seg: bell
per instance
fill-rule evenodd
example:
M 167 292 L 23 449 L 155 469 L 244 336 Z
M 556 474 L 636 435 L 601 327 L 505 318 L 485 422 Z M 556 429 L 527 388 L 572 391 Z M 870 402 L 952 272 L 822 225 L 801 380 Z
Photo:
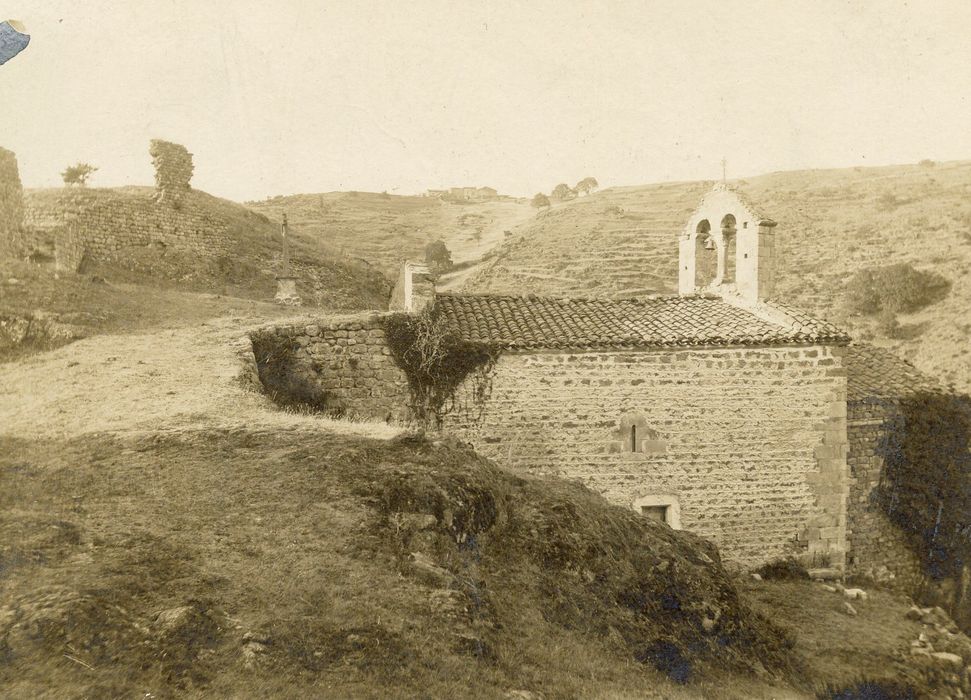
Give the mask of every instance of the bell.
M 713 239 L 709 237 L 706 242 L 704 246 L 706 250 L 715 250 L 716 246 Z

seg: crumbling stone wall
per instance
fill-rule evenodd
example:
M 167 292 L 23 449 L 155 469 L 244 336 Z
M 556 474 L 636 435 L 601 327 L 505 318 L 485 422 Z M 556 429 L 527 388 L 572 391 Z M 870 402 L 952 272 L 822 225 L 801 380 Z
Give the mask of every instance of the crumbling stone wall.
M 888 578 L 887 573 L 892 574 L 894 582 L 902 588 L 914 592 L 922 585 L 924 578 L 919 558 L 898 526 L 890 521 L 875 497 L 875 490 L 881 484 L 884 460 L 880 452 L 880 445 L 897 407 L 893 401 L 856 401 L 850 403 L 848 409 L 848 427 L 849 443 L 848 462 L 851 479 L 851 486 L 847 509 L 849 549 L 848 570 L 880 579 Z
M 217 255 L 229 252 L 228 223 L 191 200 L 184 200 L 179 209 L 158 204 L 149 197 L 119 195 L 100 200 L 94 203 L 76 202 L 74 210 L 65 215 L 66 224 L 57 246 L 57 261 L 63 268 L 76 270 L 85 255 L 99 260 L 110 261 L 114 253 L 125 248 L 159 243 L 197 252 L 201 255 Z
M 155 170 L 156 192 L 156 202 L 178 206 L 184 197 L 190 190 L 190 182 L 193 172 L 192 154 L 188 152 L 184 146 L 166 141 L 155 139 L 150 142 L 150 153 Z
M 463 435 L 481 453 L 510 468 L 577 479 L 624 507 L 655 496 L 667 496 L 679 505 L 681 526 L 714 541 L 726 559 L 750 567 L 794 553 L 811 566 L 842 565 L 845 549 L 847 480 L 846 383 L 841 347 L 818 347 L 720 348 L 626 352 L 543 352 L 502 354 L 493 372 L 490 389 L 481 401 L 467 393 L 461 398 L 465 408 L 446 417 L 446 427 Z M 637 426 L 637 451 L 630 447 L 631 426 Z
M 407 379 L 403 371 L 396 365 L 386 344 L 383 319 L 387 315 L 374 313 L 298 324 L 271 327 L 257 332 L 271 333 L 281 340 L 293 339 L 299 348 L 296 352 L 297 371 L 301 372 L 305 380 L 312 381 L 328 395 L 328 410 L 361 419 L 402 420 L 409 418 L 410 396 Z
M 156 169 L 156 189 L 151 195 L 115 190 L 75 188 L 29 195 L 26 200 L 25 216 L 28 226 L 40 237 L 54 237 L 58 267 L 77 270 L 85 257 L 109 262 L 115 253 L 125 248 L 161 244 L 195 252 L 203 256 L 218 256 L 230 252 L 229 222 L 217 214 L 207 205 L 205 193 L 193 192 L 189 185 L 193 168 L 191 155 L 182 145 L 154 140 L 150 149 Z
M 20 244 L 20 237 L 24 222 L 23 190 L 20 178 L 16 156 L 13 152 L 0 147 L 0 252 L 14 252 Z

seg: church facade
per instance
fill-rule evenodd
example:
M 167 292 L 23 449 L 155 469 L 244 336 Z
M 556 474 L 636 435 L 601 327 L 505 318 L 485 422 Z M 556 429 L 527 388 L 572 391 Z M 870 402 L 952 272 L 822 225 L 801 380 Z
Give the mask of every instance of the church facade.
M 430 314 L 451 337 L 496 348 L 498 358 L 484 376 L 475 376 L 460 386 L 443 426 L 504 467 L 527 474 L 555 475 L 582 482 L 617 504 L 716 542 L 725 561 L 749 568 L 792 555 L 811 568 L 830 568 L 865 573 L 881 569 L 911 583 L 920 580 L 920 565 L 904 533 L 887 519 L 875 497 L 883 482 L 883 446 L 897 406 L 911 391 L 937 391 L 937 385 L 891 353 L 852 342 L 841 329 L 806 315 L 773 298 L 776 225 L 737 192 L 719 185 L 704 198 L 679 235 L 679 295 L 619 300 L 437 293 L 425 268 L 406 263 L 392 301 L 392 311 Z M 382 315 L 336 320 L 274 331 L 296 341 L 306 377 L 328 392 L 335 410 L 365 418 L 403 417 L 409 409 L 408 381 L 386 347 Z
M 726 560 L 749 567 L 787 556 L 799 557 L 809 567 L 843 567 L 847 551 L 847 500 L 849 493 L 846 352 L 849 339 L 840 329 L 769 301 L 772 288 L 774 222 L 760 215 L 732 190 L 717 187 L 700 205 L 680 238 L 679 296 L 621 300 L 445 295 L 435 297 L 435 312 L 455 337 L 502 348 L 485 390 L 469 386 L 446 421 L 446 428 L 470 441 L 478 451 L 509 468 L 579 480 L 616 503 L 715 541 Z

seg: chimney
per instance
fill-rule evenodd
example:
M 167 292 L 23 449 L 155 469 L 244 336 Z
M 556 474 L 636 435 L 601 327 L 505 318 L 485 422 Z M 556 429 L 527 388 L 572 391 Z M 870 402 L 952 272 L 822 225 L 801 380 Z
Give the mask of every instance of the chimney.
M 389 306 L 389 310 L 402 311 L 410 313 L 417 313 L 433 300 L 435 293 L 434 281 L 429 269 L 425 264 L 407 261 L 402 264 L 400 274 L 392 294 Z

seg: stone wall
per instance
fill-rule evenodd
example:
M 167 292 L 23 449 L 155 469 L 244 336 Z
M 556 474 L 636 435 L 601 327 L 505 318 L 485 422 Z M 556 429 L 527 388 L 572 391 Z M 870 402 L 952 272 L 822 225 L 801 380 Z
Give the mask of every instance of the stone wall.
M 26 215 L 27 223 L 37 231 L 55 236 L 57 264 L 64 269 L 77 270 L 85 256 L 109 262 L 116 252 L 129 247 L 162 244 L 196 252 L 202 255 L 213 256 L 230 253 L 229 223 L 191 196 L 184 198 L 177 207 L 157 202 L 150 195 L 104 190 L 64 189 L 59 196 L 28 197 Z
M 874 490 L 881 483 L 883 460 L 878 446 L 885 433 L 888 419 L 897 410 L 892 402 L 854 402 L 849 405 L 848 418 L 849 452 L 847 461 L 850 469 L 851 485 L 847 510 L 849 547 L 848 571 L 883 579 L 888 571 L 893 574 L 894 581 L 903 588 L 912 592 L 918 589 L 924 582 L 920 560 L 908 543 L 905 535 L 898 526 L 891 522 L 874 498 Z
M 149 150 L 155 170 L 156 192 L 156 200 L 161 203 L 171 204 L 177 206 L 190 190 L 190 183 L 194 168 L 192 160 L 192 154 L 182 145 L 156 139 L 151 141 Z
M 510 468 L 577 479 L 622 506 L 659 501 L 679 506 L 681 526 L 714 541 L 727 559 L 750 567 L 794 553 L 811 566 L 844 563 L 847 484 L 846 380 L 841 347 L 782 347 L 778 348 L 717 348 L 668 351 L 504 354 L 496 364 L 485 400 L 478 402 L 467 392 L 461 398 L 462 409 L 446 417 L 446 427 L 463 435 L 483 454 Z M 630 443 L 634 426 L 636 448 Z
M 360 315 L 266 328 L 256 332 L 273 334 L 282 343 L 292 339 L 298 348 L 295 355 L 295 370 L 328 394 L 328 411 L 356 418 L 383 420 L 406 420 L 409 416 L 410 395 L 406 375 L 395 363 L 386 344 L 383 323 L 384 313 Z
M 0 252 L 6 251 L 13 252 L 19 245 L 19 240 L 24 221 L 23 191 L 16 157 L 14 153 L 0 147 Z

